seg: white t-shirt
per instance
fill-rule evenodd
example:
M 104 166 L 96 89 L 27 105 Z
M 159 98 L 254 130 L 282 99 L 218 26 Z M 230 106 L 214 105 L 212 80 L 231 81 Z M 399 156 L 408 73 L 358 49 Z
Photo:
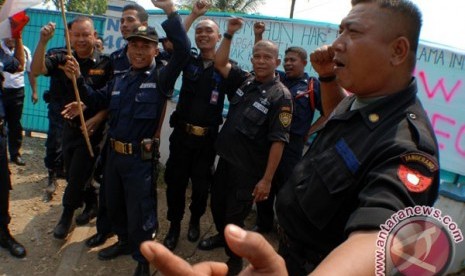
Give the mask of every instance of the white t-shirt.
M 12 74 L 7 72 L 3 72 L 4 80 L 5 78 L 3 85 L 4 88 L 21 88 L 25 86 L 24 75 L 24 71 L 15 73 Z M 24 45 L 25 55 L 25 68 L 27 72 L 30 72 L 30 70 L 32 59 L 31 53 L 29 49 L 25 46 Z M 14 49 L 13 51 L 8 48 L 2 40 L 0 45 L 4 52 L 8 55 L 13 56 L 14 54 Z

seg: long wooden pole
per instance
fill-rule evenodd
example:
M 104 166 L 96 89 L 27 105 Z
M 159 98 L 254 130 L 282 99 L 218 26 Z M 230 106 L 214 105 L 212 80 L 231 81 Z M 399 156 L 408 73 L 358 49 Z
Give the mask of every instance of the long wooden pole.
M 94 157 L 94 155 L 90 141 L 87 128 L 85 123 L 85 119 L 83 113 L 82 107 L 81 105 L 81 101 L 77 85 L 76 77 L 74 74 L 71 79 L 72 81 L 73 86 L 76 100 L 78 104 L 79 115 L 84 137 L 91 157 Z M 70 57 L 72 54 L 69 33 L 65 12 L 63 0 L 60 0 L 61 10 L 63 23 L 65 28 L 66 43 L 67 47 L 67 52 Z

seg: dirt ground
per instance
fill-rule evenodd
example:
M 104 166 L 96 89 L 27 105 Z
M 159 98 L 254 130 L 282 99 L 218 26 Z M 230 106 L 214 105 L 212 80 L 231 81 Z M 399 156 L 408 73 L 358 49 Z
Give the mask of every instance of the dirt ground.
M 73 224 L 74 231 L 64 240 L 58 240 L 53 237 L 53 229 L 61 215 L 61 199 L 66 184 L 64 180 L 59 180 L 59 186 L 52 201 L 46 203 L 42 202 L 43 191 L 47 182 L 47 172 L 43 164 L 45 139 L 24 137 L 23 156 L 27 164 L 23 168 L 10 163 L 10 168 L 12 175 L 13 189 L 10 194 L 10 214 L 12 218 L 9 226 L 13 236 L 27 248 L 27 256 L 23 259 L 12 258 L 7 250 L 0 248 L 0 276 L 24 275 L 132 275 L 137 264 L 128 256 L 121 256 L 111 261 L 100 261 L 97 257 L 98 250 L 113 244 L 116 240 L 115 236 L 110 239 L 102 246 L 92 249 L 87 248 L 84 243 L 86 239 L 95 233 L 95 219 L 91 221 L 89 225 L 76 227 Z M 222 248 L 211 251 L 201 251 L 196 248 L 196 243 L 189 242 L 186 237 L 189 211 L 187 210 L 180 239 L 175 253 L 181 256 L 191 263 L 196 263 L 202 260 L 209 260 L 226 261 L 226 256 Z M 165 187 L 162 182 L 158 187 L 158 210 L 160 226 L 158 240 L 162 240 L 167 232 L 169 226 L 166 217 Z M 217 233 L 209 211 L 201 220 L 201 238 Z M 276 247 L 277 243 L 275 233 L 266 236 Z M 252 213 L 246 224 L 250 228 L 254 217 Z M 153 275 L 159 274 L 152 268 Z M 82 210 L 77 210 L 75 214 L 79 214 Z

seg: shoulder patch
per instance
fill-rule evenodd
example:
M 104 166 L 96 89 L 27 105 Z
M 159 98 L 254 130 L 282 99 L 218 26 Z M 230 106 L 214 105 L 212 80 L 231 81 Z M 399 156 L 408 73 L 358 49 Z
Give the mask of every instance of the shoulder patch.
M 292 114 L 288 112 L 282 112 L 279 114 L 279 118 L 281 125 L 287 128 L 291 123 L 292 119 Z
M 429 177 L 424 175 L 420 172 L 411 168 L 401 164 L 397 171 L 397 176 L 410 192 L 416 193 L 420 193 L 428 189 L 431 185 L 433 181 L 433 177 Z
M 430 156 L 426 154 L 419 152 L 410 152 L 412 153 L 407 153 L 400 156 L 401 160 L 406 164 L 411 164 L 413 163 L 424 166 L 426 169 L 432 173 L 438 171 L 439 167 L 436 161 Z

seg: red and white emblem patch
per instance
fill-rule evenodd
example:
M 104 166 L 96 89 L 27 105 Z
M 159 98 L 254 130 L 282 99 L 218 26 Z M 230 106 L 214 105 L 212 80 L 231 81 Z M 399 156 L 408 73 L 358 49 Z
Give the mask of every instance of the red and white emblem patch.
M 433 178 L 425 176 L 421 173 L 404 165 L 400 165 L 398 169 L 397 174 L 399 178 L 402 182 L 408 189 L 409 191 L 417 193 L 422 192 L 429 188 L 429 187 L 432 183 Z

